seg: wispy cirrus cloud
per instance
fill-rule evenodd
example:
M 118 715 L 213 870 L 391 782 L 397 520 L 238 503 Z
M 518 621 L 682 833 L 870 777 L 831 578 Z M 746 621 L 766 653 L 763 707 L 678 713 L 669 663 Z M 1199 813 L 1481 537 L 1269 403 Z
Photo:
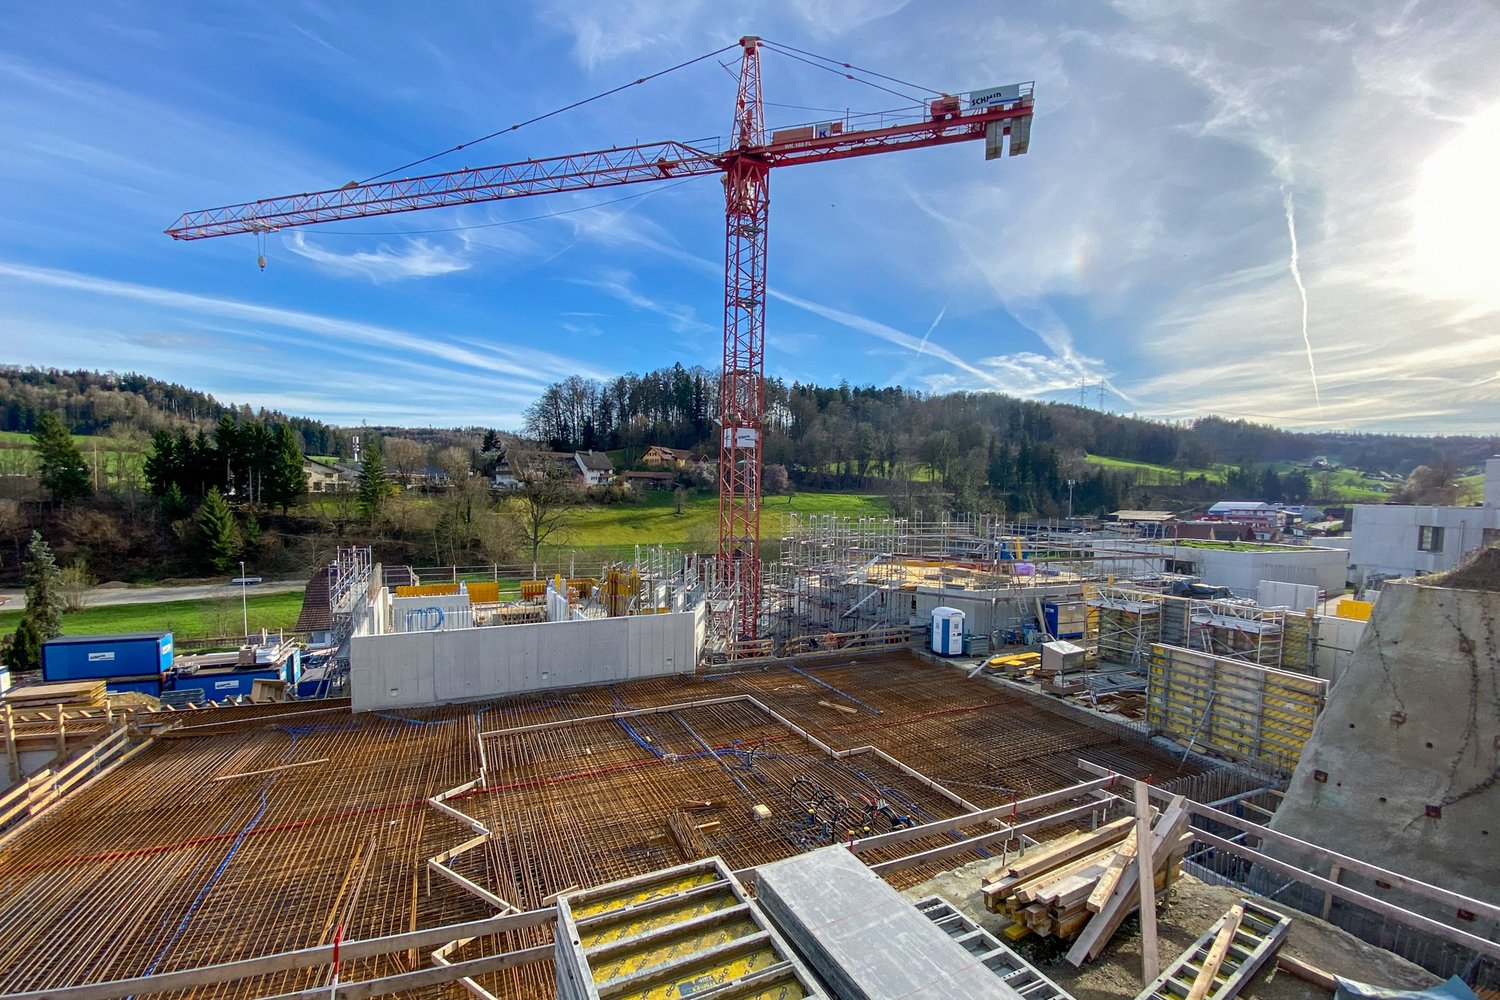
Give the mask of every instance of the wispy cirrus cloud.
M 466 270 L 472 265 L 470 261 L 451 251 L 431 244 L 425 239 L 405 239 L 403 247 L 395 248 L 383 244 L 372 250 L 358 250 L 348 253 L 336 252 L 309 240 L 301 230 L 292 230 L 284 239 L 283 246 L 292 253 L 310 261 L 326 272 L 345 277 L 358 277 L 376 283 L 440 276 Z

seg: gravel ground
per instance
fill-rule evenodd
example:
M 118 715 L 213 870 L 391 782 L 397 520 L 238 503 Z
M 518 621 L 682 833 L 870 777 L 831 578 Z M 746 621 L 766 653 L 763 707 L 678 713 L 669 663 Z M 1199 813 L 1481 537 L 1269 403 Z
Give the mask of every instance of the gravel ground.
M 1280 951 L 1337 975 L 1380 986 L 1418 989 L 1437 983 L 1438 978 L 1396 955 L 1362 941 L 1321 920 L 1291 908 L 1257 900 L 1294 918 Z M 1079 1000 L 1109 1000 L 1135 996 L 1142 990 L 1139 924 L 1134 916 L 1127 919 L 1098 960 L 1077 970 L 1065 960 L 1066 943 L 1029 936 L 1014 945 L 1021 954 Z M 1244 894 L 1183 875 L 1165 896 L 1158 915 L 1158 945 L 1163 967 L 1183 952 Z M 902 893 L 912 900 L 940 894 L 997 936 L 1008 921 L 985 910 L 979 888 L 981 877 L 997 865 L 991 858 L 937 877 Z M 1239 995 L 1247 1000 L 1328 1000 L 1330 993 L 1275 969 L 1273 957 Z

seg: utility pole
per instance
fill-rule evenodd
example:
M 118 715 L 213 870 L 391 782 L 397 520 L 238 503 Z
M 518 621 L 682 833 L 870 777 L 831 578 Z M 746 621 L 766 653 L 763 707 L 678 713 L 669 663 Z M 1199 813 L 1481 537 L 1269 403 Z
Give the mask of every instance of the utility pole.
M 239 560 L 240 572 L 240 581 L 242 593 L 242 622 L 245 636 L 247 641 L 249 636 L 248 627 L 247 597 L 246 592 L 248 583 L 246 575 L 245 562 Z
M 1068 517 L 1070 521 L 1073 516 L 1073 490 L 1077 480 L 1071 478 L 1067 480 L 1068 491 Z

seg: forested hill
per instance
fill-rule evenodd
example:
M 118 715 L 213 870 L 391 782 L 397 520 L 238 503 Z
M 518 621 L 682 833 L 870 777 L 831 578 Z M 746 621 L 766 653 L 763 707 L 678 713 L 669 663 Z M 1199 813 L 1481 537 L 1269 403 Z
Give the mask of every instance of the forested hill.
M 340 440 L 337 431 L 320 421 L 221 402 L 211 395 L 139 374 L 0 366 L 0 431 L 31 433 L 42 413 L 55 413 L 71 433 L 117 435 L 132 431 L 146 437 L 160 429 L 211 428 L 224 414 L 239 419 L 290 425 L 308 454 L 334 454 Z
M 1250 466 L 1282 461 L 1307 462 L 1321 456 L 1336 464 L 1406 475 L 1414 466 L 1442 459 L 1467 467 L 1500 453 L 1500 437 L 1289 432 L 1265 425 L 1210 416 L 1176 424 L 1102 412 L 1070 404 L 1030 402 L 996 393 L 924 394 L 896 387 L 823 387 L 772 380 L 766 382 L 766 460 L 807 469 L 838 467 L 853 475 L 887 474 L 898 465 L 924 465 L 941 476 L 945 466 L 986 464 L 1000 445 L 1016 448 L 1023 440 L 1066 454 L 1089 453 L 1134 461 L 1193 468 L 1221 465 Z M 631 448 L 655 444 L 712 450 L 713 418 L 717 410 L 715 372 L 678 366 L 641 375 L 630 374 L 602 382 L 575 376 L 550 386 L 527 412 L 526 433 L 560 448 Z

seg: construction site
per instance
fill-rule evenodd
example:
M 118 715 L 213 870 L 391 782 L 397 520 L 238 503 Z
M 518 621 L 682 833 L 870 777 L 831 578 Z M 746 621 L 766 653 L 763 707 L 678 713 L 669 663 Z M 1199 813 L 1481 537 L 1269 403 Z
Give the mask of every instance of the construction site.
M 0 992 L 29 1000 L 189 997 L 759 998 L 988 997 L 1039 1000 L 1288 1000 L 1399 989 L 1463 1000 L 1500 988 L 1500 788 L 1499 549 L 1448 576 L 1387 582 L 1378 603 L 1343 599 L 1349 552 L 1331 547 L 1126 537 L 1097 526 L 940 515 L 867 519 L 789 516 L 783 537 L 763 540 L 760 526 L 768 189 L 771 168 L 967 141 L 982 142 L 986 160 L 1028 152 L 1035 98 L 1029 82 L 936 96 L 898 114 L 767 130 L 760 91 L 760 37 L 749 36 L 701 59 L 739 50 L 735 134 L 718 146 L 654 143 L 339 188 L 185 214 L 167 233 L 185 241 L 452 205 L 702 175 L 719 176 L 726 195 L 725 341 L 719 393 L 719 534 L 712 554 L 645 547 L 633 559 L 537 580 L 433 579 L 346 547 L 310 580 L 298 626 L 306 649 L 271 638 L 177 669 L 170 632 L 49 640 L 42 657 L 74 672 L 4 694 L 7 789 L 0 793 Z

